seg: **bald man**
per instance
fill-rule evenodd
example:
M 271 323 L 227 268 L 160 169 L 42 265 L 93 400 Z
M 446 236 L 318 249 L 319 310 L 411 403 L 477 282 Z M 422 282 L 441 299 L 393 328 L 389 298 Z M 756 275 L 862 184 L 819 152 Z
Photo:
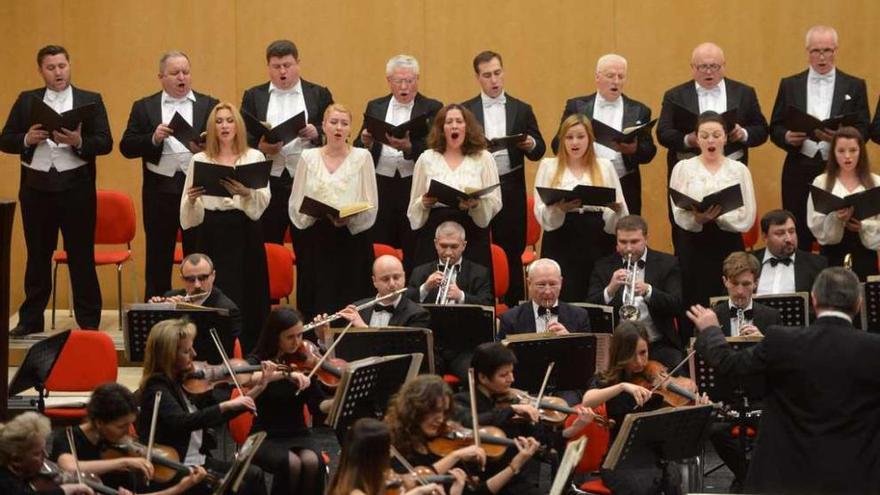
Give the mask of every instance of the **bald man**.
M 567 101 L 560 122 L 565 120 L 569 115 L 577 113 L 583 114 L 592 120 L 598 120 L 605 124 L 618 130 L 648 123 L 651 119 L 651 110 L 645 105 L 624 95 L 623 91 L 627 78 L 627 60 L 618 54 L 606 54 L 598 59 L 595 74 L 595 80 L 597 91 L 589 95 L 572 98 Z M 632 214 L 641 214 L 641 178 L 639 165 L 648 163 L 655 157 L 657 149 L 650 133 L 631 143 L 618 143 L 612 148 L 596 143 L 594 147 L 597 156 L 609 159 L 617 171 L 628 210 Z M 558 150 L 558 137 L 553 137 L 552 146 L 554 153 Z

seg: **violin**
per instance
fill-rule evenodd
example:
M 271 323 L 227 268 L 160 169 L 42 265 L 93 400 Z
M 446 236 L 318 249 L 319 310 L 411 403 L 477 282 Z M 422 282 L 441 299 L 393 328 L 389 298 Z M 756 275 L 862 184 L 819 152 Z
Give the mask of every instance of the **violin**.
M 204 394 L 214 389 L 216 385 L 223 383 L 232 385 L 234 383 L 231 376 L 226 368 L 224 364 L 210 365 L 205 362 L 195 362 L 193 371 L 187 373 L 183 380 L 182 386 L 185 391 L 192 395 L 199 395 Z M 232 369 L 239 381 L 246 383 L 250 381 L 253 373 L 261 371 L 261 365 L 252 365 L 245 360 L 233 358 L 229 360 Z
M 669 377 L 666 366 L 656 361 L 648 361 L 644 369 L 628 381 L 653 391 L 654 396 L 662 398 L 662 405 L 674 407 L 696 404 L 699 400 L 699 396 L 691 390 L 696 390 L 696 384 L 692 379 L 685 377 Z M 654 402 L 653 398 L 649 402 Z M 646 404 L 641 407 L 645 408 Z
M 433 454 L 444 457 L 456 450 L 473 445 L 474 441 L 473 429 L 466 428 L 455 422 L 447 421 L 438 437 L 431 439 L 428 443 L 428 450 Z M 494 426 L 481 426 L 479 430 L 479 439 L 488 459 L 497 460 L 504 455 L 508 447 L 516 447 L 515 441 L 507 437 L 503 430 Z M 542 446 L 538 452 L 546 451 L 546 447 Z
M 315 373 L 322 384 L 329 388 L 335 388 L 339 383 L 343 372 L 348 366 L 347 362 L 338 358 L 327 358 L 321 363 L 322 356 L 316 344 L 308 340 L 303 340 L 300 346 L 292 353 L 284 354 L 279 358 L 279 362 L 294 371 L 309 372 L 313 370 L 320 361 L 320 364 Z
M 560 425 L 566 420 L 569 415 L 577 415 L 578 411 L 574 408 L 569 406 L 563 398 L 552 396 L 544 396 L 540 403 L 538 409 L 541 421 L 551 425 Z M 525 404 L 534 406 L 537 402 L 537 398 L 530 395 L 525 391 L 511 388 L 509 394 L 496 400 L 496 405 Z M 596 414 L 593 420 L 598 426 L 605 428 L 609 428 L 614 425 L 614 421 Z
M 413 472 L 400 474 L 390 469 L 385 473 L 385 495 L 401 495 L 408 491 L 417 487 L 422 484 L 436 483 L 441 484 L 449 484 L 455 482 L 455 477 L 449 474 L 439 475 L 432 468 L 424 466 L 418 466 L 413 468 Z
M 164 445 L 154 444 L 150 461 L 154 468 L 153 480 L 163 483 L 175 482 L 191 473 L 190 468 L 180 462 L 177 452 L 174 448 Z M 105 445 L 101 458 L 107 460 L 125 457 L 133 457 L 146 458 L 147 447 L 137 442 L 130 441 L 121 443 Z M 219 485 L 221 479 L 216 474 L 209 472 L 204 481 L 210 487 L 215 487 Z
M 36 492 L 49 491 L 59 488 L 63 484 L 71 484 L 80 482 L 77 478 L 76 474 L 62 470 L 58 464 L 45 459 L 40 471 L 29 483 Z M 99 477 L 93 473 L 81 473 L 82 478 L 81 482 L 90 488 L 95 492 L 102 495 L 118 495 L 118 490 L 109 487 L 103 484 Z

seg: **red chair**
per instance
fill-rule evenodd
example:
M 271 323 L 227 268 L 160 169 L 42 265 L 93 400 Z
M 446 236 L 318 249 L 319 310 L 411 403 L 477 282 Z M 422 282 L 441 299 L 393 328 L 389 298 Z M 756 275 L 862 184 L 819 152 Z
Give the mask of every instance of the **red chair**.
M 509 269 L 506 255 L 503 249 L 499 246 L 495 244 L 491 244 L 492 266 L 494 282 L 494 290 L 496 299 L 495 310 L 498 317 L 508 309 L 507 305 L 501 303 L 509 288 Z
M 378 243 L 373 244 L 374 255 L 374 259 L 379 257 L 383 255 L 389 255 L 393 256 L 397 258 L 401 261 L 403 261 L 403 253 L 402 249 L 397 249 L 390 245 Z
M 45 384 L 46 392 L 90 392 L 100 385 L 109 382 L 116 382 L 118 367 L 116 350 L 112 339 L 108 334 L 95 330 L 72 330 Z M 86 416 L 86 408 L 47 408 L 44 413 L 53 420 L 79 420 Z
M 527 210 L 526 215 L 527 219 L 526 246 L 521 256 L 522 274 L 524 281 L 524 287 L 526 287 L 526 277 L 527 267 L 539 257 L 536 247 L 541 238 L 542 230 L 540 225 L 534 215 L 534 195 L 527 195 Z
M 182 232 L 179 228 L 177 232 L 176 245 L 175 247 L 173 261 L 175 265 L 180 265 L 183 260 L 182 235 Z
M 228 425 L 231 437 L 237 445 L 242 445 L 249 435 L 251 430 L 254 416 L 251 412 L 246 411 L 229 420 Z M 233 388 L 232 393 L 230 398 L 233 399 L 241 395 L 237 388 Z
M 745 251 L 752 251 L 759 238 L 760 234 L 760 222 L 758 218 L 757 211 L 755 220 L 751 228 L 746 232 L 742 234 Z
M 294 284 L 294 257 L 292 251 L 282 245 L 270 243 L 264 243 L 266 254 L 269 279 L 269 285 L 270 299 L 277 300 L 285 298 L 289 305 L 289 295 L 292 293 Z
M 586 436 L 588 440 L 582 457 L 575 469 L 575 473 L 584 474 L 597 473 L 609 447 L 610 439 L 610 433 L 608 429 L 593 422 L 586 426 L 583 430 L 570 439 L 570 441 L 576 440 L 582 436 Z M 591 494 L 610 495 L 611 493 L 598 476 L 580 485 L 581 490 Z M 593 409 L 598 414 L 606 416 L 605 404 L 603 404 Z M 571 415 L 566 421 L 566 428 L 572 425 L 577 416 Z
M 95 250 L 95 266 L 116 265 L 117 271 L 117 287 L 119 322 L 121 328 L 123 319 L 122 282 L 122 265 L 132 259 L 131 243 L 134 238 L 136 230 L 136 220 L 134 204 L 128 195 L 119 191 L 97 190 L 97 199 L 95 238 L 95 244 L 126 244 L 127 249 L 121 250 Z M 55 329 L 55 322 L 57 287 L 57 274 L 59 265 L 68 263 L 68 257 L 65 250 L 57 250 L 53 257 L 54 265 L 53 280 L 52 317 L 51 329 Z

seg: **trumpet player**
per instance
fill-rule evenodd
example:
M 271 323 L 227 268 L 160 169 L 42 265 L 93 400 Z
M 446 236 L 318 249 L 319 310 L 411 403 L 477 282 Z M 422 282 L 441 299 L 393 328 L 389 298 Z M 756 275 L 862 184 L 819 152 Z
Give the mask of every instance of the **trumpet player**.
M 612 306 L 616 315 L 620 315 L 620 309 L 625 303 L 637 311 L 637 317 L 633 318 L 644 323 L 649 335 L 649 351 L 652 358 L 672 369 L 682 358 L 683 342 L 675 328 L 674 319 L 682 310 L 682 288 L 681 273 L 678 261 L 674 256 L 648 248 L 648 224 L 640 215 L 630 215 L 620 219 L 615 226 L 616 253 L 598 260 L 591 275 L 588 302 Z
M 753 295 L 758 286 L 761 265 L 753 255 L 741 251 L 731 253 L 724 261 L 722 270 L 723 274 L 722 279 L 729 297 L 728 301 L 720 302 L 712 308 L 718 317 L 723 333 L 727 336 L 763 336 L 762 330 L 780 323 L 780 314 L 778 310 L 754 301 Z

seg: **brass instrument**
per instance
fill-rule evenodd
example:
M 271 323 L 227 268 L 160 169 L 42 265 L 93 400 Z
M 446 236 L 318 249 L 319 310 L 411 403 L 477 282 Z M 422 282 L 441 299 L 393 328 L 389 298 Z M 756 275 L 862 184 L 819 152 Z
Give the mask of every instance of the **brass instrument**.
M 408 289 L 402 288 L 383 296 L 379 296 L 354 308 L 358 311 L 365 309 L 374 305 L 381 301 L 393 298 L 403 293 Z M 321 326 L 342 318 L 341 311 L 333 314 L 324 319 L 316 321 L 304 326 L 303 332 L 309 331 Z
M 622 305 L 619 310 L 619 316 L 621 320 L 632 321 L 637 321 L 640 317 L 640 311 L 635 302 L 635 285 L 637 281 L 638 271 L 638 265 L 636 260 L 633 260 L 633 253 L 629 252 L 627 255 L 625 268 L 628 273 L 627 279 L 623 288 Z
M 740 335 L 742 329 L 745 324 L 745 316 L 743 308 L 737 308 L 736 313 L 736 324 L 737 328 L 736 335 Z
M 448 305 L 448 291 L 452 281 L 454 265 L 450 265 L 450 258 L 446 258 L 443 265 L 442 277 L 435 300 L 435 304 L 444 305 Z
M 853 267 L 852 253 L 847 253 L 844 257 L 843 263 L 843 267 L 848 271 L 852 271 Z

